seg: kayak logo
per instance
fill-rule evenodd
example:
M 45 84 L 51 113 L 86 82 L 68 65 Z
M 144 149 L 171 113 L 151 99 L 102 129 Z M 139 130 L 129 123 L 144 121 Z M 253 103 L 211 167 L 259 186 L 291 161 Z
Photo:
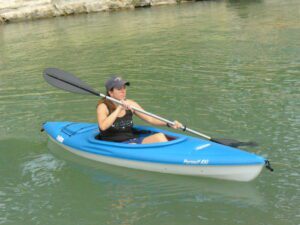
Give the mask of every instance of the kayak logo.
M 210 162 L 208 161 L 210 160 L 206 159 L 192 160 L 184 159 L 183 163 L 187 165 L 206 165 Z
M 65 140 L 64 139 L 61 135 L 58 135 L 56 138 L 57 141 L 61 143 Z

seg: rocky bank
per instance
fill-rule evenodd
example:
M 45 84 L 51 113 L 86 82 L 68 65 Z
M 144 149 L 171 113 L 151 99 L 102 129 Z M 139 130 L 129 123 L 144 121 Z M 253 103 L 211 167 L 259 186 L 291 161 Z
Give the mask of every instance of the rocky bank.
M 180 2 L 183 0 L 0 0 L 0 23 L 12 22 L 16 21 L 37 19 L 41 18 L 45 18 L 75 14 L 85 13 L 106 11 L 110 11 L 122 9 L 132 9 L 140 7 L 148 7 L 157 5 L 168 4 L 175 4 Z

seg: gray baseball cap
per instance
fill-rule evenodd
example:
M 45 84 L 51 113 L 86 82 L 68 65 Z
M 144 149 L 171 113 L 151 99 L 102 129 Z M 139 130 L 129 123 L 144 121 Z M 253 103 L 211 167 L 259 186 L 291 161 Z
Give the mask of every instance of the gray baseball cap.
M 109 91 L 113 88 L 120 88 L 125 85 L 128 86 L 131 84 L 129 82 L 124 80 L 119 76 L 113 75 L 115 76 L 110 77 L 105 83 L 106 90 Z

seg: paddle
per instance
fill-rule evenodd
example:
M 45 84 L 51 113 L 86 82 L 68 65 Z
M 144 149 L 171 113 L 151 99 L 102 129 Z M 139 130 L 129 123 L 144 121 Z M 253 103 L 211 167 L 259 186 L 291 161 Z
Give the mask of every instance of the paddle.
M 103 97 L 111 101 L 122 105 L 122 102 L 118 100 L 100 93 L 96 91 L 78 78 L 71 74 L 62 70 L 55 68 L 46 68 L 43 74 L 44 78 L 47 82 L 53 86 L 70 92 L 84 94 L 92 94 L 101 97 Z M 183 127 L 179 128 L 184 131 L 188 131 L 189 132 L 205 138 L 211 141 L 221 144 L 233 147 L 244 146 L 257 146 L 256 142 L 244 142 L 238 141 L 231 139 L 225 139 L 213 138 L 199 132 L 183 126 Z M 161 121 L 165 122 L 170 125 L 174 125 L 174 122 L 171 121 L 154 114 L 148 112 L 137 108 L 132 106 L 132 109 L 157 119 Z

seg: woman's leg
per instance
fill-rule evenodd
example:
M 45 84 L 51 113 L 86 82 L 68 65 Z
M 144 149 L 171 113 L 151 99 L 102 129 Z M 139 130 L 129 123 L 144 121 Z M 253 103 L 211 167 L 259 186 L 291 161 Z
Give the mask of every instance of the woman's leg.
M 142 144 L 152 143 L 161 142 L 167 142 L 168 140 L 164 134 L 162 133 L 156 133 L 156 134 L 149 136 L 143 139 Z

